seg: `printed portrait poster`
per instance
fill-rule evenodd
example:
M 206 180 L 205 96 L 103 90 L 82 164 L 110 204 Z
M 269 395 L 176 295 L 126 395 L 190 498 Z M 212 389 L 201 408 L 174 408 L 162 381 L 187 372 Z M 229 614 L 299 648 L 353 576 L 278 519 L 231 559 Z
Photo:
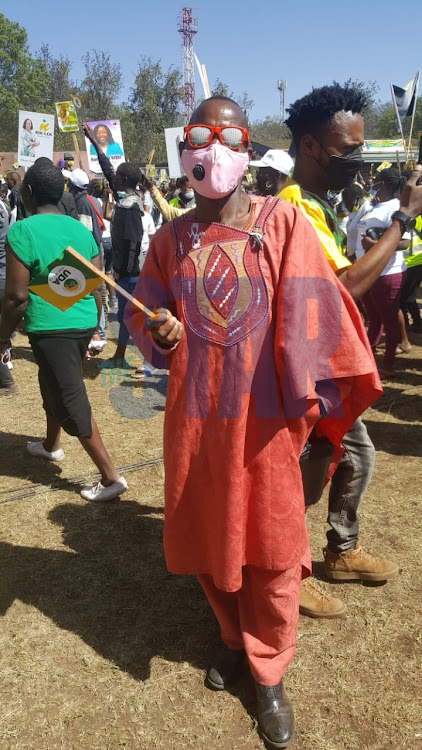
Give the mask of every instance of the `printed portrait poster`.
M 115 171 L 119 165 L 125 161 L 121 131 L 120 120 L 103 120 L 101 121 L 89 122 L 87 123 L 93 130 L 102 150 L 110 160 Z M 85 138 L 90 172 L 101 173 L 102 171 L 99 162 L 98 157 L 93 145 Z
M 77 115 L 74 103 L 73 101 L 68 101 L 66 102 L 59 102 L 55 104 L 58 120 L 58 124 L 60 132 L 75 132 L 79 130 Z
M 31 167 L 39 157 L 46 157 L 53 160 L 54 138 L 54 115 L 23 111 L 19 111 L 18 140 L 18 166 Z

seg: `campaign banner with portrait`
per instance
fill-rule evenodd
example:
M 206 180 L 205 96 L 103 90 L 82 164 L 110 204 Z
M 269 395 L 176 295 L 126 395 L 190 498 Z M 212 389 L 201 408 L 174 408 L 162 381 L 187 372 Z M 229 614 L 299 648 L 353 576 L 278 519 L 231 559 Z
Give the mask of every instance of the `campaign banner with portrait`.
M 120 123 L 120 120 L 101 120 L 87 123 L 93 130 L 101 149 L 110 160 L 115 171 L 119 165 L 125 161 Z M 90 171 L 97 174 L 102 172 L 96 151 L 88 139 L 85 139 L 86 143 L 86 149 L 88 156 L 88 162 Z
M 52 160 L 54 147 L 54 115 L 23 111 L 19 111 L 18 140 L 18 166 L 28 167 L 32 166 L 37 158 L 42 157 L 46 157 Z
M 71 133 L 79 130 L 77 114 L 73 100 L 64 102 L 55 103 L 58 120 L 58 124 L 60 132 Z

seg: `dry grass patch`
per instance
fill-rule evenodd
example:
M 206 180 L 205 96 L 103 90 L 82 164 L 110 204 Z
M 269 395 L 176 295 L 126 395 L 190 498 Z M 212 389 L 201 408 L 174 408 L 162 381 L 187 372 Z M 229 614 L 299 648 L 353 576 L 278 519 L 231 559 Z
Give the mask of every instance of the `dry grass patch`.
M 168 575 L 162 556 L 163 471 L 160 463 L 132 469 L 127 475 L 131 488 L 122 501 L 99 507 L 84 503 L 69 478 L 93 476 L 92 465 L 75 439 L 63 438 L 67 459 L 57 468 L 25 455 L 25 442 L 44 435 L 44 421 L 36 379 L 36 369 L 24 338 L 19 337 L 15 372 L 23 393 L 3 403 L 0 501 L 14 497 L 19 489 L 40 485 L 35 494 L 0 504 L 0 673 L 0 750 L 257 750 L 264 746 L 257 735 L 252 685 L 248 674 L 231 693 L 217 694 L 203 688 L 204 670 L 218 640 L 218 631 L 199 586 L 193 578 Z M 417 750 L 422 747 L 421 610 L 420 582 L 422 529 L 420 509 L 421 477 L 421 348 L 414 346 L 411 358 L 401 358 L 398 380 L 387 385 L 385 395 L 365 417 L 378 450 L 375 475 L 361 510 L 361 540 L 366 549 L 399 560 L 401 577 L 385 586 L 326 584 L 349 604 L 346 618 L 324 622 L 301 618 L 296 656 L 287 679 L 297 718 L 296 750 Z M 87 366 L 89 396 L 105 442 L 119 467 L 161 456 L 162 447 L 162 399 L 151 390 L 163 391 L 160 377 L 146 386 L 103 382 L 101 372 L 94 361 Z M 309 525 L 316 572 L 320 574 L 327 502 L 325 498 L 310 514 Z M 112 387 L 116 398 L 122 415 L 110 403 Z

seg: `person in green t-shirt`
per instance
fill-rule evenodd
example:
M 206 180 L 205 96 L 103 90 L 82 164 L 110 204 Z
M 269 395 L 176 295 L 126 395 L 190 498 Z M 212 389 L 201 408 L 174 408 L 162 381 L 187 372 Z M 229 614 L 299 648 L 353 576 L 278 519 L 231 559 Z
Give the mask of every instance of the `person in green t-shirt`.
M 29 284 L 70 245 L 100 269 L 100 261 L 97 246 L 90 232 L 81 223 L 70 217 L 61 214 L 57 206 L 63 193 L 64 179 L 60 169 L 46 158 L 39 158 L 27 172 L 23 181 L 21 195 L 30 217 L 11 226 L 6 237 L 6 282 L 0 326 L 0 357 L 10 346 L 10 337 L 23 316 L 29 340 L 39 369 L 39 383 L 47 420 L 47 434 L 44 441 L 29 442 L 27 447 L 30 454 L 53 461 L 63 461 L 64 453 L 60 446 L 61 428 L 71 435 L 76 436 L 101 473 L 101 481 L 94 486 L 85 488 L 80 492 L 84 499 L 99 501 L 109 500 L 123 493 L 127 488 L 126 480 L 119 476 L 106 450 L 92 414 L 82 375 L 82 362 L 93 334 L 98 328 L 101 305 L 101 298 L 98 290 L 86 295 L 65 311 L 61 311 L 28 289 Z

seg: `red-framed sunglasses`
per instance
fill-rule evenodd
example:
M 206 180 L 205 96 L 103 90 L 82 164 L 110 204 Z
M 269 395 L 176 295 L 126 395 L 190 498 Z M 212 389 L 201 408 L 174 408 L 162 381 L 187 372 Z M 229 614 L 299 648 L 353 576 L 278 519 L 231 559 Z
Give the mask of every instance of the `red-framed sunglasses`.
M 233 150 L 239 150 L 242 144 L 249 144 L 250 139 L 248 129 L 234 126 L 216 126 L 216 127 L 200 124 L 193 124 L 185 126 L 184 131 L 187 143 L 193 149 L 199 149 L 208 146 L 216 135 L 221 144 Z

